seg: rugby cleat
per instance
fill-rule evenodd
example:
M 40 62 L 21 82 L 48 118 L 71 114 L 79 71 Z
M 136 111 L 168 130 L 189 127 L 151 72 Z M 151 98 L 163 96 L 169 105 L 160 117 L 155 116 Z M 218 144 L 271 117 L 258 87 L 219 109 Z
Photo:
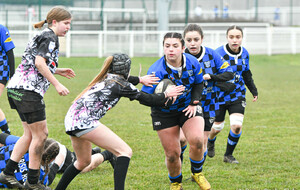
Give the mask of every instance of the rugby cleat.
M 171 183 L 170 188 L 170 190 L 183 190 L 182 185 L 182 183 L 174 182 L 175 183 Z
M 9 175 L 5 175 L 3 172 L 3 170 L 0 174 L 0 183 L 7 185 L 10 188 L 17 188 L 22 189 L 25 187 L 13 176 Z
M 209 190 L 211 189 L 211 185 L 210 184 L 206 179 L 204 176 L 204 175 L 201 171 L 200 173 L 196 173 L 192 174 L 192 181 L 196 182 L 199 186 L 201 190 Z
M 224 155 L 224 160 L 223 161 L 227 163 L 238 164 L 240 163 L 235 159 L 236 158 L 232 155 L 226 155 L 228 156 Z
M 213 158 L 215 155 L 215 145 L 213 141 L 213 143 L 209 141 L 207 143 L 207 155 L 211 158 Z
M 30 184 L 27 180 L 25 183 L 25 189 L 34 190 L 51 190 L 51 188 L 43 185 L 40 183 L 34 184 Z
M 97 153 L 101 153 L 101 149 L 98 147 L 94 147 L 96 148 L 92 148 L 92 155 Z

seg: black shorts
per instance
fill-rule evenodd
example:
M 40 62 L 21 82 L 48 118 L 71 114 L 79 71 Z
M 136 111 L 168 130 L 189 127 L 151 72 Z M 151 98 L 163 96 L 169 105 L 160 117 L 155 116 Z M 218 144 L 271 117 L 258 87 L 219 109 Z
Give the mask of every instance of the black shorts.
M 246 105 L 246 101 L 244 100 L 240 100 L 240 101 L 229 103 L 231 104 L 226 105 L 224 104 L 219 106 L 218 114 L 217 115 L 215 121 L 217 122 L 221 122 L 225 120 L 226 111 L 227 109 L 230 116 L 233 113 L 239 113 L 244 115 Z
M 179 125 L 181 127 L 183 126 L 185 122 L 189 119 L 188 116 L 185 116 L 185 112 L 167 113 L 166 112 L 154 113 L 152 112 L 151 114 L 152 118 L 153 130 L 159 130 L 168 128 Z M 202 109 L 197 109 L 196 116 L 199 116 L 203 117 L 202 107 L 198 106 Z
M 7 89 L 7 95 L 10 106 L 12 109 L 16 109 L 20 117 L 23 122 L 27 122 L 29 124 L 34 123 L 40 121 L 46 120 L 45 105 L 44 101 L 42 96 L 35 92 L 21 89 Z
M 204 130 L 205 131 L 211 131 L 212 126 L 215 120 L 215 117 L 211 117 L 209 118 L 204 118 L 205 125 Z

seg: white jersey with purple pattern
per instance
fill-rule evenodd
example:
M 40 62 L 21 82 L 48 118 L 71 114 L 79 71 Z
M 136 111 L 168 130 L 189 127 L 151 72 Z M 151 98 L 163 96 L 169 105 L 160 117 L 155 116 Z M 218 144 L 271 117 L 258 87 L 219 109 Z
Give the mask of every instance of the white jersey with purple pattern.
M 77 99 L 69 109 L 66 115 L 65 120 L 65 124 L 66 132 L 77 130 L 85 129 L 94 128 L 100 125 L 99 119 L 103 117 L 106 113 L 106 112 L 112 108 L 117 104 L 121 97 L 127 97 L 131 100 L 138 99 L 140 95 L 140 91 L 132 84 L 127 81 L 122 77 L 118 75 L 112 74 L 109 73 L 104 81 L 96 83 L 95 85 L 84 94 L 83 94 L 81 98 Z
M 19 89 L 23 89 L 35 92 L 43 96 L 49 87 L 51 83 L 40 73 L 35 65 L 35 60 L 36 56 L 40 56 L 46 59 L 46 63 L 51 73 L 55 73 L 58 63 L 59 49 L 59 45 L 58 36 L 50 28 L 46 28 L 40 33 L 35 36 L 28 44 L 26 48 L 22 57 L 22 62 L 17 68 L 15 73 L 9 82 L 7 88 Z

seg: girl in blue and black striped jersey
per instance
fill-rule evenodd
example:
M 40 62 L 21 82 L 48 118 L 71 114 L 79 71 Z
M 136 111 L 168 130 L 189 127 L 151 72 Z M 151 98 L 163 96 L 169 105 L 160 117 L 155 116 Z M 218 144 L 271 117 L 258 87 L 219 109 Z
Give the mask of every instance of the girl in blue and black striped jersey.
M 182 130 L 190 146 L 189 153 L 191 164 L 191 168 L 192 178 L 198 181 L 202 175 L 200 168 L 200 162 L 203 158 L 204 153 L 203 149 L 204 133 L 204 121 L 200 102 L 203 86 L 203 76 L 202 71 L 203 69 L 195 57 L 189 54 L 183 53 L 184 49 L 184 41 L 180 33 L 172 32 L 168 32 L 164 37 L 163 43 L 164 55 L 151 66 L 148 70 L 148 74 L 155 73 L 155 76 L 159 77 L 161 80 L 167 78 L 173 81 L 177 85 L 184 85 L 186 89 L 185 93 L 177 97 L 177 98 L 174 104 L 168 108 L 156 106 L 151 107 L 151 113 L 153 128 L 157 133 L 165 152 L 166 164 L 169 174 L 169 180 L 171 181 L 171 185 L 170 189 L 178 189 L 182 188 L 182 178 L 180 154 L 181 153 L 180 142 L 180 130 Z M 142 91 L 151 94 L 155 91 L 156 86 L 152 87 L 143 86 Z
M 15 46 L 10 36 L 8 29 L 4 26 L 0 24 L 0 98 L 7 82 L 13 76 L 15 68 L 15 64 L 13 48 L 14 50 Z M 10 134 L 10 131 L 8 126 L 7 121 L 3 112 L 0 107 L 0 129 L 4 132 Z
M 202 30 L 200 26 L 196 24 L 190 24 L 184 29 L 183 36 L 185 40 L 185 45 L 186 47 L 185 52 L 190 54 L 196 57 L 203 69 L 204 88 L 203 89 L 201 102 L 203 111 L 205 124 L 204 131 L 204 158 L 200 163 L 204 164 L 206 156 L 207 139 L 215 118 L 216 113 L 219 109 L 219 105 L 217 99 L 220 89 L 216 86 L 218 82 L 222 82 L 230 80 L 233 78 L 232 70 L 229 66 L 228 62 L 221 59 L 221 56 L 212 49 L 202 45 L 204 35 Z M 183 134 L 181 132 L 181 139 L 182 155 L 187 145 L 186 140 Z M 209 189 L 210 187 L 208 183 L 204 184 L 205 180 L 201 180 L 202 183 L 199 185 L 205 189 Z M 183 156 L 180 157 L 183 158 Z M 201 169 L 202 172 L 202 166 Z
M 254 83 L 250 69 L 249 64 L 249 54 L 247 50 L 243 47 L 241 45 L 243 37 L 243 32 L 241 28 L 237 26 L 232 26 L 228 28 L 226 35 L 229 43 L 216 49 L 216 52 L 220 54 L 229 64 L 234 73 L 234 78 L 227 83 L 224 83 L 225 86 L 234 86 L 234 88 L 231 92 L 221 91 L 219 97 L 220 111 L 216 118 L 211 131 L 208 141 L 208 156 L 211 157 L 215 156 L 214 145 L 216 139 L 216 135 L 223 129 L 226 111 L 228 110 L 229 114 L 230 124 L 231 129 L 228 136 L 227 147 L 226 151 L 224 155 L 224 162 L 231 163 L 239 163 L 232 154 L 237 144 L 242 132 L 242 126 L 246 104 L 246 98 L 245 100 L 246 90 L 245 84 L 246 85 L 254 97 L 253 102 L 257 101 L 258 95 L 257 89 Z
M 76 159 L 75 153 L 70 151 L 68 148 L 55 140 L 50 138 L 45 141 L 44 151 L 42 155 L 42 166 L 40 170 L 40 175 L 39 180 L 45 185 L 51 185 L 56 176 L 57 173 L 63 173 L 68 166 L 73 163 Z M 20 137 L 4 133 L 0 133 L 0 172 L 5 168 L 7 162 L 11 155 L 12 151 Z M 91 164 L 82 171 L 87 172 L 92 170 L 98 166 L 102 163 L 108 159 L 111 164 L 113 168 L 114 160 L 113 154 L 106 150 L 102 152 L 100 148 L 97 147 L 92 149 L 92 157 Z M 29 156 L 28 151 L 18 163 L 18 168 L 14 171 L 14 175 L 18 181 L 22 184 L 27 180 L 29 163 Z M 9 188 L 9 186 L 5 184 L 0 183 L 0 188 Z
M 49 183 L 52 183 L 53 179 L 49 179 L 49 176 L 47 175 L 50 170 L 50 165 L 51 163 L 59 153 L 59 146 L 57 142 L 55 140 L 51 139 L 47 139 L 45 143 L 45 147 L 42 158 L 42 163 L 41 161 L 42 166 L 39 172 L 39 179 L 41 182 L 42 180 L 45 185 L 49 185 Z M 20 138 L 20 137 L 15 136 L 13 135 L 9 135 L 5 133 L 1 133 L 3 134 L 0 134 L 0 144 L 2 144 L 2 147 L 0 149 L 0 170 L 1 172 L 5 168 L 8 161 L 15 146 L 15 145 Z M 29 165 L 29 154 L 27 151 L 22 157 L 18 163 L 18 166 L 14 172 L 14 174 L 15 178 L 20 182 L 18 183 L 24 184 L 27 179 L 28 175 Z M 10 188 L 10 186 L 5 184 L 0 183 L 0 188 Z

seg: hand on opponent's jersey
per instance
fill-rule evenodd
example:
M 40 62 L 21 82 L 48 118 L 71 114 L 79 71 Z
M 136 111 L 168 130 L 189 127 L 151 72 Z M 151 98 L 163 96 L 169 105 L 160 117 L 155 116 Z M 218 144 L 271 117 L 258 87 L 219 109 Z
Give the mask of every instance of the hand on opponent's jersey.
M 154 84 L 158 84 L 160 80 L 160 78 L 155 76 L 156 75 L 144 75 L 146 76 L 139 77 L 140 83 L 146 86 L 153 87 L 152 85 Z

